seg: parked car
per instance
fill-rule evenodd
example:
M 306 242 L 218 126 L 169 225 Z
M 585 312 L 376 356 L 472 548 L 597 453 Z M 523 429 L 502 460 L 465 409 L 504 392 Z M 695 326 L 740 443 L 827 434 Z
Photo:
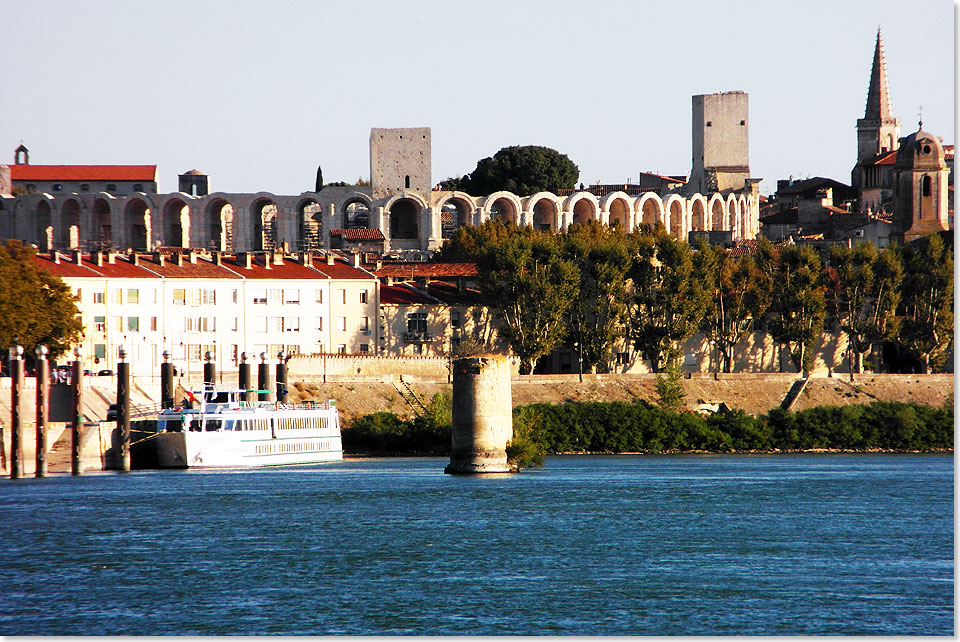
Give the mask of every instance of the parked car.
M 85 369 L 84 371 L 83 369 L 83 375 L 86 376 L 93 376 L 94 373 L 90 370 L 89 369 Z
M 113 370 L 107 369 L 103 369 L 103 370 L 98 371 L 97 376 L 113 376 L 114 374 Z
M 114 403 L 109 406 L 106 417 L 106 421 L 117 421 L 117 405 L 118 404 Z

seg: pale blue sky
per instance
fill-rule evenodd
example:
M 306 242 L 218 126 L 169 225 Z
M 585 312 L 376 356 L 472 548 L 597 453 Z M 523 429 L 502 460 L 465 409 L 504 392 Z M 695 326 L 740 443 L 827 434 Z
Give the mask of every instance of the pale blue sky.
M 856 119 L 863 117 L 877 26 L 882 27 L 893 108 L 905 135 L 915 130 L 921 105 L 925 129 L 954 144 L 954 3 L 944 0 L 677 1 L 385 1 L 161 2 L 0 0 L 0 38 L 6 53 L 0 138 L 0 162 L 13 163 L 13 150 L 23 140 L 34 164 L 158 164 L 161 192 L 176 191 L 178 174 L 196 168 L 210 174 L 212 190 L 293 194 L 312 190 L 318 163 L 327 182 L 369 176 L 368 142 L 370 127 L 432 127 L 433 182 L 472 171 L 477 161 L 508 145 L 538 144 L 565 152 L 581 169 L 580 181 L 621 182 L 643 171 L 688 175 L 691 164 L 690 104 L 694 94 L 742 90 L 750 95 L 750 166 L 764 193 L 773 192 L 777 178 L 823 175 L 848 183 L 856 152 Z

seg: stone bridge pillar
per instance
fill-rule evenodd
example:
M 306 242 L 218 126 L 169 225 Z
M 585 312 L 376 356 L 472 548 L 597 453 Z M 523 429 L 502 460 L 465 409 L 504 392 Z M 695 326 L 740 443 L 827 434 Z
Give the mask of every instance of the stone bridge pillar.
M 458 359 L 453 364 L 452 427 L 451 433 L 452 447 L 450 462 L 444 472 L 452 474 L 510 473 L 507 462 L 506 445 L 513 435 L 511 387 L 510 383 L 511 371 L 508 358 L 501 356 L 486 355 Z

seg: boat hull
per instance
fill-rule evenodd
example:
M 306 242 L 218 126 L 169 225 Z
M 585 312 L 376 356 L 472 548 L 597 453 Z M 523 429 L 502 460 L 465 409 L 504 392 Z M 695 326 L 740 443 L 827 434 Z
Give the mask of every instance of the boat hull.
M 222 467 L 228 468 L 320 463 L 343 460 L 340 435 L 300 435 L 296 437 L 253 438 L 241 432 L 164 432 L 155 436 L 157 464 L 160 468 Z

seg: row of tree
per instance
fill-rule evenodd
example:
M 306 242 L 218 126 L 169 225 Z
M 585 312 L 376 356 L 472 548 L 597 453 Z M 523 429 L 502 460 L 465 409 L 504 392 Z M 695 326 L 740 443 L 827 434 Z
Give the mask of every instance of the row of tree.
M 937 367 L 949 353 L 953 338 L 953 250 L 935 235 L 909 245 L 879 250 L 869 242 L 831 246 L 826 265 L 811 246 L 776 247 L 761 238 L 754 252 L 740 256 L 700 240 L 695 248 L 667 233 L 661 226 L 628 234 L 593 221 L 572 226 L 558 235 L 492 220 L 478 227 L 462 227 L 441 249 L 434 260 L 476 262 L 483 302 L 498 311 L 501 333 L 521 362 L 521 373 L 532 373 L 538 360 L 564 344 L 575 348 L 585 371 L 608 371 L 617 346 L 628 341 L 658 373 L 680 362 L 682 343 L 701 331 L 721 355 L 724 372 L 732 372 L 738 343 L 763 320 L 770 335 L 786 350 L 798 371 L 809 370 L 825 327 L 836 328 L 846 334 L 851 372 L 862 372 L 864 354 L 886 341 L 919 363 L 923 373 Z

